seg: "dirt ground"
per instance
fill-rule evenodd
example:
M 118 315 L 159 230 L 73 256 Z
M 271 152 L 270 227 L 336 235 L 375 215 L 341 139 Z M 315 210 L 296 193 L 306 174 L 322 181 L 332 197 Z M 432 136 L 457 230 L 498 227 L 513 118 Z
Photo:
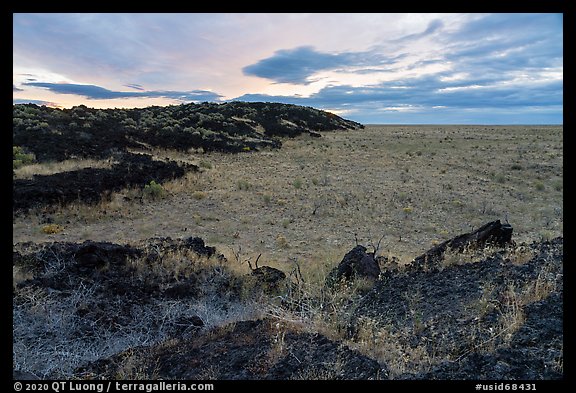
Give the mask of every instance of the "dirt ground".
M 435 244 L 496 219 L 509 222 L 514 228 L 513 240 L 524 243 L 563 235 L 563 128 L 559 126 L 391 126 L 373 125 L 361 130 L 322 133 L 322 139 L 306 136 L 285 140 L 281 149 L 235 154 L 157 151 L 156 155 L 199 165 L 202 171 L 165 184 L 166 196 L 161 200 L 134 199 L 135 190 L 126 190 L 115 195 L 112 201 L 93 206 L 79 204 L 15 217 L 13 221 L 13 242 L 81 241 L 86 240 L 128 243 L 156 236 L 184 237 L 199 236 L 227 257 L 239 252 L 240 258 L 255 258 L 259 255 L 267 264 L 281 266 L 297 259 L 302 265 L 320 261 L 333 266 L 355 243 L 376 244 L 382 238 L 380 249 L 382 255 L 397 256 L 405 264 Z M 48 235 L 40 230 L 47 221 L 63 226 L 63 232 Z

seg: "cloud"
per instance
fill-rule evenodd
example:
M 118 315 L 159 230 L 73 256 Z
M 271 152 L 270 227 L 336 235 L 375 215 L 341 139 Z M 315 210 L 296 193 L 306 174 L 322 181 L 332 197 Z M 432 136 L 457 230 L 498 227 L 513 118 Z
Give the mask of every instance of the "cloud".
M 276 51 L 272 56 L 258 61 L 254 64 L 246 66 L 242 69 L 244 75 L 266 78 L 279 83 L 308 84 L 314 81 L 310 78 L 315 74 L 324 70 L 346 70 L 347 72 L 358 73 L 377 72 L 382 71 L 381 66 L 393 63 L 407 55 L 405 54 L 390 57 L 386 57 L 374 50 L 359 52 L 325 53 L 318 51 L 310 46 L 303 46 L 292 49 L 284 49 Z
M 231 67 L 240 57 L 253 58 L 251 51 L 256 45 L 244 42 L 248 38 L 261 39 L 263 32 L 253 28 L 247 38 L 247 26 L 257 26 L 258 14 L 247 14 L 253 21 L 242 22 L 242 15 L 231 14 L 169 13 L 14 13 L 13 18 L 13 65 L 24 73 L 30 70 L 55 73 L 65 77 L 58 80 L 37 79 L 46 82 L 57 82 L 88 83 L 96 85 L 120 85 L 128 81 L 146 86 L 153 90 L 181 90 L 200 85 L 209 86 L 208 80 L 214 80 L 221 83 L 231 78 Z M 220 71 L 210 79 L 211 72 Z M 244 65 L 252 60 L 245 60 Z
M 379 116 L 385 123 L 391 118 L 411 119 L 415 116 L 428 115 L 420 118 L 431 119 L 434 115 L 439 123 L 456 123 L 464 121 L 463 113 L 475 113 L 475 123 L 482 123 L 481 118 L 487 119 L 495 113 L 507 113 L 506 117 L 498 117 L 511 124 L 512 114 L 516 112 L 517 122 L 525 119 L 524 123 L 530 123 L 530 118 L 546 112 L 546 120 L 555 119 L 555 123 L 562 123 L 563 85 L 562 80 L 549 80 L 519 81 L 515 83 L 495 77 L 470 77 L 465 79 L 447 80 L 441 74 L 412 78 L 400 81 L 386 82 L 361 88 L 343 85 L 326 87 L 308 97 L 285 96 L 257 94 L 247 94 L 239 97 L 235 100 L 250 101 L 279 102 L 316 107 L 322 109 L 345 110 L 350 113 L 350 118 L 359 121 Z M 391 112 L 397 112 L 392 118 Z
M 276 51 L 273 56 L 261 60 L 254 64 L 244 67 L 242 71 L 246 75 L 256 76 L 273 80 L 280 83 L 289 83 L 304 84 L 309 83 L 308 78 L 318 71 L 338 67 L 345 63 L 347 55 L 338 55 L 321 53 L 316 51 L 311 47 L 305 46 L 293 49 Z
M 424 37 L 428 36 L 438 31 L 443 27 L 444 27 L 444 23 L 439 19 L 435 19 L 430 22 L 427 27 L 423 32 L 406 35 L 393 41 L 398 43 L 417 40 Z
M 23 91 L 23 89 L 17 88 L 13 83 L 13 92 L 16 92 Z
M 101 100 L 125 98 L 156 98 L 160 97 L 173 99 L 181 101 L 218 101 L 222 96 L 214 92 L 202 90 L 182 91 L 145 91 L 133 92 L 113 91 L 94 85 L 62 83 L 30 82 L 23 85 L 45 88 L 55 93 L 62 94 L 69 94 L 81 96 L 91 99 Z
M 562 36 L 563 22 L 562 14 L 546 14 L 524 13 L 517 14 L 505 13 L 495 13 L 483 15 L 467 22 L 451 34 L 450 39 L 454 41 L 463 41 L 480 42 L 490 39 L 499 38 L 507 41 L 519 39 L 533 40 L 535 37 L 540 38 L 553 34 L 556 39 Z
M 479 67 L 478 71 L 486 67 L 500 71 L 520 68 L 562 66 L 563 54 L 563 25 L 561 15 L 551 14 L 490 14 L 461 26 L 461 28 L 443 37 L 446 45 L 446 59 L 463 65 Z
M 145 90 L 142 85 L 136 84 L 126 84 L 123 86 L 131 88 L 136 90 L 143 91 Z
M 437 19 L 436 19 L 432 21 L 431 21 L 428 26 L 426 30 L 420 35 L 424 36 L 429 35 L 435 32 L 440 29 L 444 26 L 444 24 L 441 20 Z

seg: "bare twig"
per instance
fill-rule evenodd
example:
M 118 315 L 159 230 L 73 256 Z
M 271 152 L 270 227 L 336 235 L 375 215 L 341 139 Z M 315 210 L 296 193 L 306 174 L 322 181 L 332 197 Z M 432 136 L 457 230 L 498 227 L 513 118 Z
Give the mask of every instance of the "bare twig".
M 238 249 L 236 252 L 233 248 L 230 247 L 230 248 L 235 259 L 237 263 L 241 263 L 240 259 L 241 249 L 241 244 L 240 246 L 239 244 Z
M 380 248 L 381 242 L 384 239 L 385 235 L 384 233 L 380 238 L 375 248 L 374 249 L 374 257 L 375 259 Z
M 370 241 L 372 242 L 368 243 L 368 246 L 371 246 L 373 249 L 373 257 L 376 258 L 377 256 L 378 251 L 379 251 L 381 243 L 385 236 L 385 234 L 383 234 L 376 245 L 374 245 L 374 242 Z
M 305 281 L 302 276 L 299 264 L 296 258 L 291 258 L 293 261 L 295 265 L 295 266 L 291 273 L 290 272 L 290 276 L 294 276 L 296 279 L 299 286 L 300 284 L 301 283 L 305 283 Z

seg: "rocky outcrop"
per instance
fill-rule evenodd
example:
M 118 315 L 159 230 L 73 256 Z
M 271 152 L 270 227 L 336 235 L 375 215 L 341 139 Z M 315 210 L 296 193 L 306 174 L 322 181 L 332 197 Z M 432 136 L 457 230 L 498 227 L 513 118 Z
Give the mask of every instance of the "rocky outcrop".
M 186 250 L 195 252 L 199 256 L 211 257 L 217 252 L 215 247 L 206 246 L 203 239 L 199 237 L 190 237 L 183 239 L 173 239 L 169 237 L 165 237 L 163 238 L 153 238 L 148 240 L 147 245 L 147 249 L 149 254 L 149 258 L 159 258 L 163 254 L 169 252 L 176 252 Z
M 286 277 L 285 273 L 278 269 L 267 266 L 262 266 L 252 270 L 251 275 L 257 278 L 259 282 L 261 282 L 270 285 L 275 285 L 285 279 Z
M 370 321 L 371 329 L 382 329 L 410 348 L 424 348 L 430 358 L 447 359 L 425 373 L 400 375 L 398 379 L 545 379 L 561 377 L 562 337 L 563 239 L 559 238 L 550 242 L 534 243 L 530 247 L 534 256 L 527 262 L 518 264 L 504 257 L 504 253 L 499 253 L 478 262 L 447 266 L 443 269 L 424 270 L 417 266 L 409 265 L 397 272 L 386 272 L 369 293 L 364 296 L 354 311 L 350 324 L 350 336 L 354 337 L 365 328 L 366 321 Z
M 522 326 L 513 336 L 509 345 L 496 349 L 493 353 L 471 352 L 467 355 L 454 361 L 445 361 L 433 367 L 431 371 L 414 375 L 406 374 L 401 379 L 445 380 L 558 380 L 563 378 L 562 367 L 563 309 L 562 292 L 552 294 L 543 300 L 529 305 L 525 307 L 526 319 Z
M 367 248 L 361 245 L 358 245 L 347 253 L 337 267 L 330 272 L 327 278 L 327 285 L 331 286 L 343 280 L 350 281 L 360 277 L 374 280 L 378 279 L 380 272 L 380 268 L 378 263 L 373 254 L 367 253 Z
M 269 319 L 241 321 L 186 339 L 130 351 L 129 355 L 139 357 L 141 370 L 155 371 L 155 377 L 163 379 L 192 380 L 206 379 L 237 380 L 341 379 L 350 380 L 386 378 L 388 370 L 373 360 L 319 334 L 302 333 L 295 331 L 284 323 Z M 111 358 L 100 360 L 77 370 L 77 374 L 96 374 L 108 379 L 117 375 L 118 367 L 128 354 L 122 353 Z
M 445 241 L 437 245 L 423 254 L 415 258 L 413 262 L 413 266 L 428 267 L 434 267 L 443 257 L 445 252 L 449 249 L 451 250 L 462 251 L 466 248 L 470 249 L 481 248 L 489 244 L 495 245 L 501 247 L 507 244 L 511 243 L 513 229 L 511 225 L 507 224 L 502 224 L 499 219 L 484 225 L 472 232 L 459 235 L 451 239 Z
M 48 175 L 37 175 L 30 179 L 14 179 L 13 184 L 13 212 L 24 212 L 34 207 L 52 205 L 64 205 L 74 202 L 82 202 L 92 204 L 108 199 L 111 193 L 130 187 L 143 187 L 153 181 L 160 183 L 184 176 L 187 172 L 199 170 L 195 165 L 184 165 L 171 161 L 160 161 L 154 160 L 148 155 L 127 153 L 117 156 L 118 161 L 109 168 L 87 168 Z

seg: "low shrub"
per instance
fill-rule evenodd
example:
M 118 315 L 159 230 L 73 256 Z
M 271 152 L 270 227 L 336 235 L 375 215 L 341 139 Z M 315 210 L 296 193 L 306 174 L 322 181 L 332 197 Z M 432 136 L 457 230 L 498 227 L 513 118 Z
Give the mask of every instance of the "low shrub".
M 13 146 L 13 169 L 17 169 L 23 166 L 31 164 L 35 162 L 35 155 L 32 153 L 26 153 L 22 147 L 18 146 Z
M 252 184 L 245 180 L 240 180 L 237 182 L 237 186 L 238 190 L 248 190 L 252 188 Z
M 192 193 L 192 197 L 197 200 L 200 200 L 205 198 L 206 197 L 206 193 L 201 191 L 196 191 Z
M 60 225 L 56 224 L 46 224 L 48 225 L 44 225 L 41 229 L 42 232 L 46 234 L 56 234 L 62 232 L 64 229 L 65 228 Z
M 212 164 L 210 162 L 203 160 L 202 159 L 199 163 L 199 165 L 201 168 L 208 169 L 212 169 Z
M 161 199 L 165 194 L 165 190 L 162 185 L 157 183 L 153 180 L 149 182 L 151 183 L 145 185 L 143 192 L 145 197 L 152 200 Z

